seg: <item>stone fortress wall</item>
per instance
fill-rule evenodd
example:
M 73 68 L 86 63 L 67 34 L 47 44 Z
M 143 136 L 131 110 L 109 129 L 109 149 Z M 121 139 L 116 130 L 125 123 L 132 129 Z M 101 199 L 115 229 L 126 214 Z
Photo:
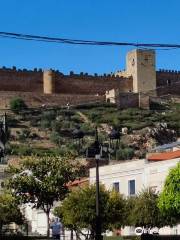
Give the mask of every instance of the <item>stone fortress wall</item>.
M 15 67 L 11 68 L 0 68 L 0 93 L 1 91 L 0 99 L 1 101 L 1 94 L 5 100 L 6 91 L 8 97 L 10 92 L 15 92 L 11 95 L 19 94 L 21 92 L 25 94 L 31 93 L 36 99 L 41 97 L 42 99 L 43 94 L 48 96 L 47 101 L 51 99 L 53 102 L 53 94 L 58 104 L 58 98 L 62 100 L 63 96 L 68 95 L 72 95 L 71 101 L 78 97 L 80 103 L 82 98 L 84 102 L 84 95 L 89 96 L 89 99 L 96 100 L 98 96 L 105 96 L 107 92 L 113 89 L 118 89 L 119 94 L 123 94 L 120 97 L 121 101 L 126 107 L 130 102 L 134 106 L 138 100 L 139 95 L 160 96 L 169 94 L 180 95 L 180 71 L 174 71 L 162 70 L 156 71 L 155 51 L 151 50 L 145 50 L 137 49 L 128 53 L 126 59 L 126 70 L 122 71 L 118 71 L 114 74 L 104 74 L 103 76 L 93 75 L 88 75 L 87 73 L 75 74 L 71 71 L 69 75 L 65 75 L 59 71 L 49 70 L 44 71 L 40 69 L 28 70 L 24 69 L 18 71 Z M 136 100 L 132 94 L 137 94 Z M 32 95 L 28 94 L 28 99 Z
M 121 88 L 123 92 L 132 91 L 132 77 L 127 78 L 121 77 L 117 77 L 109 75 L 110 76 L 95 76 L 89 75 L 75 74 L 71 73 L 70 75 L 65 75 L 57 71 L 47 70 L 48 71 L 37 70 L 33 71 L 27 70 L 16 70 L 15 68 L 9 69 L 11 68 L 0 68 L 0 91 L 13 91 L 32 92 L 50 94 L 56 93 L 57 94 L 61 93 L 62 94 L 80 94 L 93 95 L 95 94 L 104 95 L 107 90 L 114 88 Z
M 156 71 L 157 87 L 168 85 L 170 85 L 176 83 L 180 81 L 180 71 L 168 70 L 161 69 L 157 71 Z
M 180 71 L 168 70 L 158 70 L 160 71 L 156 71 L 157 87 L 157 95 L 160 96 L 169 94 L 176 95 L 180 95 Z
M 84 94 L 88 95 L 91 94 L 100 95 L 104 95 L 106 91 L 115 88 L 121 89 L 122 93 L 123 92 L 133 91 L 133 87 L 132 83 L 133 83 L 132 77 L 127 78 L 110 76 L 109 77 L 105 76 L 83 76 L 77 75 L 71 76 L 73 75 L 67 76 L 62 76 L 56 75 L 55 83 L 56 85 L 55 90 L 56 88 L 57 93 L 76 94 Z
M 17 70 L 14 68 L 0 68 L 0 91 L 16 91 L 29 92 L 46 93 L 79 94 L 85 94 L 89 95 L 94 94 L 98 94 L 103 95 L 106 91 L 114 88 L 118 88 L 122 92 L 129 92 L 133 91 L 133 80 L 132 76 L 128 75 L 128 77 L 108 76 L 97 76 L 77 74 L 65 75 L 57 71 L 51 72 L 53 71 L 31 70 Z M 171 88 L 175 87 L 174 92 L 180 90 L 176 88 L 176 85 L 180 83 L 180 71 L 164 70 L 156 71 L 156 82 L 157 88 Z M 47 75 L 50 74 L 50 76 Z
M 3 67 L 4 68 L 0 68 L 0 91 L 13 91 L 32 92 L 42 92 L 42 85 L 43 71 L 41 70 L 36 70 L 36 69 L 32 71 L 26 70 L 16 70 L 16 68 L 14 66 L 12 69 Z

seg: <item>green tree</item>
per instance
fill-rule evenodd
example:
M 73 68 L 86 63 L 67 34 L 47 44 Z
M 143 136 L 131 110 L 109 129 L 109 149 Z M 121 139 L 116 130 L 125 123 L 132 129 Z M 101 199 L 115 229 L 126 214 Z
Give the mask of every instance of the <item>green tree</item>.
M 127 209 L 126 204 L 127 206 L 126 200 L 122 195 L 115 191 L 111 191 L 110 194 L 108 205 L 108 213 L 109 217 L 108 224 L 109 225 L 108 228 L 110 229 L 117 228 L 121 228 L 121 227 L 126 225 L 127 219 L 127 215 L 126 213 Z
M 15 114 L 16 112 L 16 114 L 25 109 L 27 109 L 27 105 L 25 104 L 24 100 L 18 97 L 15 97 L 11 99 L 10 104 L 10 108 Z
M 176 167 L 170 170 L 169 174 L 166 179 L 162 193 L 161 193 L 159 198 L 158 205 L 162 213 L 165 217 L 172 218 L 174 224 L 179 223 L 180 223 L 180 163 L 178 163 Z
M 128 225 L 145 227 L 150 228 L 157 227 L 159 228 L 170 224 L 170 222 L 162 216 L 157 204 L 158 202 L 158 196 L 154 191 L 149 189 L 145 189 L 136 196 L 132 197 L 127 200 L 127 211 L 128 217 L 127 215 L 128 222 L 127 220 Z
M 16 200 L 12 195 L 7 193 L 4 193 L 0 195 L 0 234 L 2 233 L 2 229 L 3 225 L 10 224 L 8 223 L 14 222 L 17 224 L 22 224 L 24 219 L 23 218 L 22 214 L 20 210 Z
M 64 226 L 76 232 L 76 234 L 82 233 L 81 229 L 86 228 L 88 231 L 88 236 L 93 239 L 95 234 L 96 226 L 96 190 L 95 185 L 91 185 L 85 187 L 76 189 L 72 191 L 62 203 L 59 207 L 55 208 L 55 214 L 61 218 Z M 115 227 L 123 225 L 123 220 L 125 208 L 125 201 L 121 195 L 117 193 L 105 190 L 103 186 L 100 186 L 100 208 L 101 218 L 103 219 L 102 224 L 102 231 Z
M 39 158 L 35 157 L 31 158 L 27 158 L 21 165 L 16 168 L 11 168 L 10 171 L 15 174 L 9 179 L 8 183 L 8 187 L 13 190 L 13 195 L 18 199 L 20 203 L 32 203 L 32 208 L 42 209 L 46 213 L 47 217 L 47 235 L 49 238 L 49 217 L 50 211 L 53 206 L 54 201 L 63 200 L 68 192 L 68 188 L 67 183 L 75 179 L 79 173 L 79 167 L 77 162 L 74 164 L 66 158 L 55 157 L 51 157 L 45 156 L 46 157 Z

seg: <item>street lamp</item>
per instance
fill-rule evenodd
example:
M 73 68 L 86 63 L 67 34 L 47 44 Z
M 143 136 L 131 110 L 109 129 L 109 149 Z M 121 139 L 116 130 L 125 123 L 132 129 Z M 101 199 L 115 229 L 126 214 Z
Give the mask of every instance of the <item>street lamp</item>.
M 70 105 L 68 102 L 65 107 L 65 109 L 64 114 L 66 119 L 70 122 L 72 114 L 72 112 L 70 110 Z
M 117 129 L 113 128 L 109 134 L 109 144 L 110 148 L 114 149 L 115 155 L 116 161 L 117 159 L 117 152 L 116 150 L 118 149 L 120 141 L 120 133 Z M 114 145 L 115 142 L 115 147 Z
M 99 166 L 100 154 L 96 154 L 98 155 L 95 155 L 96 165 L 96 234 L 95 238 L 96 240 L 100 240 L 102 239 L 101 230 L 101 221 L 100 206 L 99 197 L 100 199 L 99 183 Z
M 96 227 L 95 240 L 102 240 L 101 219 L 100 206 L 100 200 L 99 202 L 100 197 L 99 184 L 99 160 L 101 159 L 103 148 L 99 141 L 98 136 L 98 131 L 96 126 L 95 133 L 95 140 L 93 144 L 87 149 L 86 153 L 86 157 L 89 158 L 95 158 L 96 164 Z
M 99 161 L 105 158 L 105 159 L 109 159 L 109 154 L 112 153 L 112 150 L 107 146 L 101 144 L 98 137 L 98 130 L 96 126 L 95 131 L 95 139 L 93 143 L 86 149 L 86 158 L 89 159 L 95 159 L 96 167 L 96 225 L 95 240 L 102 240 L 102 230 L 101 226 L 102 224 L 102 220 L 100 210 L 100 196 L 99 177 Z M 85 135 L 83 131 L 79 129 L 81 128 L 79 127 L 77 127 L 72 133 L 73 139 L 79 139 L 79 149 L 80 147 L 80 140 L 83 139 L 84 135 Z
M 115 142 L 115 148 L 117 149 L 118 146 L 120 141 L 120 133 L 117 129 L 113 128 L 109 134 L 110 146 L 110 147 L 114 147 L 114 140 Z
M 6 112 L 2 117 L 1 121 L 0 122 L 0 160 L 2 163 L 2 160 L 5 156 L 5 145 L 7 141 L 8 134 L 7 123 L 6 116 Z

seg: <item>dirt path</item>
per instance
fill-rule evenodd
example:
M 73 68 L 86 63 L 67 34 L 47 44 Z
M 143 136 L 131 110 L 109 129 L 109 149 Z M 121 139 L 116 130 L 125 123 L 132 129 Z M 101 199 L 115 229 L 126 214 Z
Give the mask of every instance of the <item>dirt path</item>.
M 86 115 L 79 111 L 77 111 L 77 115 L 78 113 L 82 119 L 83 119 L 85 123 L 89 123 L 89 124 L 93 125 L 93 124 Z
M 100 127 L 99 125 L 98 129 L 100 132 L 103 131 L 109 134 L 111 130 L 111 127 L 107 124 L 100 124 Z M 77 111 L 77 114 L 79 114 L 79 116 L 83 119 L 85 123 L 89 123 L 90 125 L 94 127 L 94 123 L 91 121 L 89 119 L 86 115 L 79 111 Z

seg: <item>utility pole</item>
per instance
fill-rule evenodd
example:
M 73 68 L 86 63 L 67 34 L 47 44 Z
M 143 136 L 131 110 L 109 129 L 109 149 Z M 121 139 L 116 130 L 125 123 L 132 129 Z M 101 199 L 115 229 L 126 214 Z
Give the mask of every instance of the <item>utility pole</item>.
M 100 205 L 100 198 L 99 181 L 99 166 L 100 154 L 95 156 L 96 164 L 96 234 L 95 238 L 96 240 L 100 240 L 102 239 L 101 230 L 101 222 Z

